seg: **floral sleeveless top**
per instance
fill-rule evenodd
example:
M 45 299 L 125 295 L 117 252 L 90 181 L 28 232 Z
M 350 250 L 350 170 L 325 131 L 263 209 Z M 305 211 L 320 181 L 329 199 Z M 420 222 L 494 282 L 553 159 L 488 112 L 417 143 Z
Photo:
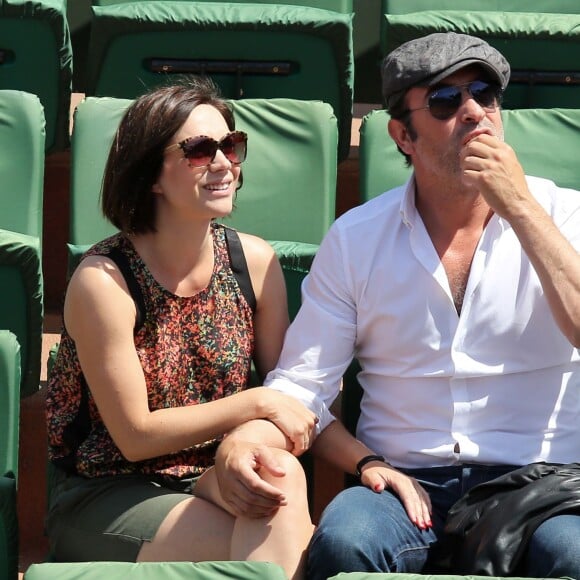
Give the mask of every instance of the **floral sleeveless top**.
M 225 397 L 248 388 L 254 343 L 253 314 L 232 271 L 223 226 L 213 224 L 214 270 L 208 287 L 192 297 L 179 297 L 169 292 L 156 281 L 127 238 L 120 233 L 93 246 L 85 255 L 108 255 L 115 247 L 126 257 L 130 273 L 142 293 L 144 311 L 134 333 L 135 347 L 145 375 L 150 410 L 200 404 Z M 212 465 L 219 440 L 212 440 L 172 454 L 138 462 L 127 461 L 116 446 L 103 423 L 81 370 L 74 342 L 64 328 L 56 360 L 50 373 L 47 391 L 47 420 L 50 461 L 66 471 L 89 477 L 136 473 L 167 475 L 179 478 L 196 476 Z

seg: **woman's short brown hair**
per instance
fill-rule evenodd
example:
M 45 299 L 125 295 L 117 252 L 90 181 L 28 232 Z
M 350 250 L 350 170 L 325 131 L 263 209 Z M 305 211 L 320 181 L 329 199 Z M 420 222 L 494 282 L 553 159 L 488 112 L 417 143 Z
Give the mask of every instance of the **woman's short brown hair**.
M 236 129 L 232 106 L 221 97 L 218 87 L 208 77 L 192 77 L 178 84 L 156 88 L 137 98 L 128 108 L 121 121 L 114 138 L 107 160 L 103 182 L 101 206 L 104 216 L 121 231 L 136 234 L 155 231 L 155 195 L 152 190 L 160 175 L 163 163 L 164 151 L 170 140 L 186 121 L 194 108 L 201 104 L 211 105 L 221 113 L 230 131 Z

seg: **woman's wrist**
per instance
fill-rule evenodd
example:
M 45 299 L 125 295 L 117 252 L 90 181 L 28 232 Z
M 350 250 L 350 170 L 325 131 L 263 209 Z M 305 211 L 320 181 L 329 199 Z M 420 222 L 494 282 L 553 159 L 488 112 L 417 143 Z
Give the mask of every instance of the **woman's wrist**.
M 248 390 L 247 393 L 251 393 L 253 397 L 253 407 L 254 415 L 253 419 L 261 419 L 270 420 L 272 415 L 275 411 L 275 406 L 272 402 L 272 398 L 269 396 L 272 390 L 267 387 L 259 386 Z

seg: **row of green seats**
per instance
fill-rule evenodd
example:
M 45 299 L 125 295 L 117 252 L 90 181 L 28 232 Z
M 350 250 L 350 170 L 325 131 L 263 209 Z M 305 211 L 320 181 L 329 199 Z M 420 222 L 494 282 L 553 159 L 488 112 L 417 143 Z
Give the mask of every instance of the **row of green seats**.
M 337 162 L 334 153 L 338 138 L 337 120 L 328 104 L 287 99 L 247 99 L 232 102 L 239 127 L 250 135 L 250 153 L 244 167 L 246 185 L 240 190 L 236 211 L 226 220 L 230 225 L 274 241 L 318 244 L 334 219 L 336 198 Z M 1 254 L 6 280 L 19 274 L 6 274 L 8 266 L 28 271 L 27 292 L 20 292 L 16 285 L 12 300 L 2 302 L 6 312 L 0 319 L 0 327 L 10 328 L 19 336 L 27 372 L 23 373 L 23 394 L 37 391 L 40 363 L 34 353 L 39 351 L 41 340 L 42 294 L 40 243 L 42 235 L 42 194 L 43 154 L 42 111 L 36 97 L 16 91 L 0 91 L 0 143 L 5 154 L 0 161 L 0 179 L 4 186 L 0 200 L 0 228 L 7 231 L 5 249 Z M 75 128 L 72 139 L 69 252 L 71 264 L 75 263 L 82 249 L 114 231 L 100 216 L 99 193 L 107 152 L 120 117 L 130 101 L 123 99 L 89 97 L 81 103 L 75 115 Z M 517 150 L 527 172 L 552 178 L 561 185 L 580 188 L 574 155 L 580 121 L 576 109 L 530 110 L 503 110 L 507 138 Z M 376 110 L 363 120 L 359 155 L 361 201 L 365 200 L 405 180 L 409 173 L 386 131 L 388 117 L 385 111 Z M 30 255 L 25 262 L 14 248 L 28 246 Z M 32 306 L 24 304 L 23 296 L 30 297 Z M 17 245 L 10 235 L 20 237 Z M 22 236 L 33 238 L 23 243 Z M 10 286 L 4 283 L 6 295 Z
M 212 75 L 228 98 L 290 98 L 322 100 L 332 105 L 339 124 L 338 159 L 349 156 L 354 84 L 353 29 L 357 22 L 354 0 L 282 0 L 276 4 L 266 1 L 200 2 L 93 0 L 87 54 L 73 54 L 65 0 L 3 0 L 0 5 L 0 89 L 18 89 L 38 95 L 46 111 L 46 151 L 64 150 L 68 144 L 73 65 L 82 68 L 87 80 L 81 91 L 89 95 L 133 98 L 149 87 L 169 81 L 177 74 L 203 73 Z M 479 35 L 504 52 L 514 67 L 513 83 L 506 95 L 505 107 L 575 107 L 580 74 L 577 70 L 580 5 L 574 0 L 548 0 L 532 2 L 525 0 L 497 0 L 483 4 L 475 0 L 380 0 L 380 56 L 408 39 L 437 30 L 457 30 Z M 369 77 L 375 80 L 378 95 L 380 58 L 376 59 Z
M 89 95 L 134 98 L 150 87 L 170 83 L 178 76 L 185 74 L 209 74 L 217 82 L 226 98 L 288 98 L 323 101 L 331 105 L 339 122 L 340 138 L 336 154 L 342 159 L 349 154 L 353 92 L 352 0 L 295 1 L 274 3 L 153 1 L 141 2 L 95 2 L 92 11 L 87 59 L 73 53 L 67 15 L 67 0 L 3 0 L 0 4 L 0 89 L 18 89 L 38 95 L 45 109 L 46 119 L 46 151 L 60 151 L 68 147 L 69 113 L 71 98 L 73 65 L 86 67 L 87 85 L 82 92 Z
M 34 564 L 24 573 L 24 580 L 99 580 L 105 577 L 111 580 L 157 580 L 161 578 L 168 580 L 222 580 L 226 578 L 230 580 L 287 580 L 285 573 L 279 566 L 270 563 L 256 562 L 204 562 L 200 563 L 178 562 L 152 563 L 93 562 L 89 563 L 63 564 Z M 485 580 L 499 580 L 492 577 L 448 575 L 423 575 L 419 574 L 350 572 L 337 574 L 327 580 Z M 527 580 L 522 578 L 514 578 L 511 580 Z

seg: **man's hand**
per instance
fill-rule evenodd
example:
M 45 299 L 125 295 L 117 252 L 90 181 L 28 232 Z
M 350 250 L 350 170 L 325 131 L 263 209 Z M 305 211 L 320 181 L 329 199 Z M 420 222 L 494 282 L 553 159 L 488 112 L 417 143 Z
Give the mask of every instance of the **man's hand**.
M 221 495 L 236 515 L 256 518 L 265 517 L 272 514 L 280 507 L 286 505 L 286 498 L 281 491 L 263 479 L 260 475 L 264 470 L 276 477 L 281 477 L 286 474 L 279 464 L 268 446 L 261 444 L 237 440 L 230 440 L 226 437 L 218 449 L 216 455 L 215 468 Z
M 514 212 L 520 211 L 525 203 L 533 199 L 529 191 L 523 170 L 513 149 L 507 144 L 498 138 L 487 133 L 482 133 L 466 142 L 461 152 L 461 164 L 463 171 L 463 181 L 466 186 L 481 193 L 490 207 L 495 213 L 509 221 Z
M 390 488 L 401 500 L 411 521 L 421 529 L 426 529 L 432 526 L 431 516 L 432 508 L 429 495 L 417 480 L 404 474 L 391 466 L 380 462 L 372 462 L 362 469 L 361 483 L 378 493 Z
M 302 402 L 291 396 L 264 386 L 260 391 L 253 389 L 259 394 L 261 403 L 265 410 L 264 415 L 270 421 L 284 434 L 292 446 L 289 450 L 293 455 L 298 456 L 305 452 L 311 445 L 315 437 L 318 419 L 315 414 L 306 407 Z

